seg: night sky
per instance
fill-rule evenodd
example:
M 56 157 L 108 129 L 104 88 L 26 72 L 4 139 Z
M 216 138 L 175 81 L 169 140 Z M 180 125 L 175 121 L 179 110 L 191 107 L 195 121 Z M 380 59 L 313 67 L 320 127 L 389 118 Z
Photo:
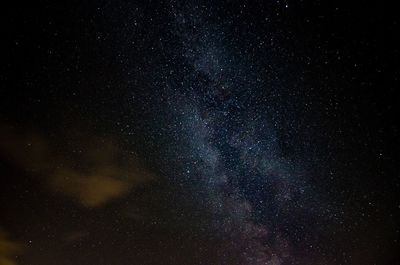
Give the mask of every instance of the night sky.
M 0 265 L 319 265 L 349 264 L 360 265 L 400 264 L 399 246 L 400 224 L 400 190 L 398 145 L 399 75 L 398 11 L 388 2 L 300 0 L 228 1 L 74 1 L 47 1 L 15 2 L 1 8 L 1 37 L 0 106 Z

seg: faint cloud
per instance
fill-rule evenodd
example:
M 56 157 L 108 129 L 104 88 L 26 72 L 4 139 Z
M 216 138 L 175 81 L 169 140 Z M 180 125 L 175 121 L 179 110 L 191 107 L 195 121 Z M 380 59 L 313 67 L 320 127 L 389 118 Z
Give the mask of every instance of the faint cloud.
M 92 207 L 100 206 L 111 200 L 125 195 L 133 184 L 127 180 L 122 180 L 99 173 L 99 175 L 83 175 L 68 169 L 56 173 L 56 175 L 51 179 L 51 183 L 54 189 L 72 198 L 76 199 L 85 206 Z
M 19 244 L 15 242 L 8 239 L 6 234 L 0 227 L 0 265 L 14 265 L 18 264 L 16 263 L 14 258 L 16 254 L 20 253 L 22 250 L 22 246 Z
M 63 138 L 59 137 L 54 141 L 31 132 L 21 132 L 12 128 L 3 126 L 0 130 L 0 155 L 11 162 L 24 169 L 45 177 L 51 190 L 70 198 L 87 207 L 100 207 L 113 200 L 122 197 L 138 185 L 154 178 L 153 174 L 144 168 L 133 155 L 127 153 L 113 140 L 94 136 L 80 132 L 72 132 Z
M 73 243 L 82 240 L 88 236 L 88 234 L 87 232 L 79 231 L 73 231 L 68 233 L 64 236 L 64 240 L 68 243 Z

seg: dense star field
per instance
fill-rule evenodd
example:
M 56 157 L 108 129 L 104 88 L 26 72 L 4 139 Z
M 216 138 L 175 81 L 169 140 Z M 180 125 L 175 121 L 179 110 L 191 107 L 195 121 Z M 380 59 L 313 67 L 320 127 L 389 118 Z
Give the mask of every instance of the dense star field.
M 2 8 L 2 58 L 0 110 L 0 265 L 147 265 L 268 265 L 399 264 L 399 220 L 400 202 L 396 196 L 400 190 L 397 140 L 400 132 L 397 124 L 399 99 L 397 95 L 399 69 L 398 20 L 391 5 L 377 2 L 300 0 L 240 1 L 119 1 L 38 1 L 34 3 L 18 3 Z

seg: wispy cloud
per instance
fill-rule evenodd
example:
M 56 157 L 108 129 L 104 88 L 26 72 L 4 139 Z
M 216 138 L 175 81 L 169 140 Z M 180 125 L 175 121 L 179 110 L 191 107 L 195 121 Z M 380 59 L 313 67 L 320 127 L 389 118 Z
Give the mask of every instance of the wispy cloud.
M 27 171 L 31 171 L 46 178 L 46 182 L 53 191 L 70 198 L 87 207 L 100 207 L 113 200 L 122 197 L 138 185 L 154 178 L 153 174 L 143 167 L 133 155 L 128 155 L 115 141 L 83 133 L 67 135 L 66 139 L 57 139 L 55 143 L 38 134 L 30 132 L 21 132 L 3 125 L 0 129 L 0 154 L 13 163 Z
M 14 256 L 22 251 L 22 247 L 21 244 L 15 242 L 9 239 L 4 231 L 0 228 L 0 265 L 15 265 L 17 264 L 14 258 Z

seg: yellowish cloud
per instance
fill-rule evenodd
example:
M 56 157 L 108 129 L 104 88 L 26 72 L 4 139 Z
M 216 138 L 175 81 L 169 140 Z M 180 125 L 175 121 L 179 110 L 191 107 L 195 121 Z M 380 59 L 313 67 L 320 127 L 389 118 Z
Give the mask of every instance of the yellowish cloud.
M 72 133 L 68 135 L 68 140 L 61 138 L 57 140 L 57 147 L 45 138 L 32 133 L 21 133 L 6 127 L 0 127 L 0 155 L 24 169 L 45 177 L 51 190 L 70 198 L 87 207 L 100 207 L 113 200 L 122 197 L 138 185 L 153 178 L 152 174 L 147 170 L 131 155 L 127 155 L 115 141 L 98 137 L 89 137 L 87 133 Z
M 95 207 L 100 206 L 111 200 L 125 195 L 129 190 L 133 183 L 104 175 L 91 175 L 87 176 L 78 174 L 69 170 L 64 170 L 56 175 L 51 179 L 54 189 L 57 190 L 66 195 L 77 200 L 84 205 L 90 207 Z
M 5 232 L 4 231 L 0 229 L 0 265 L 14 265 L 18 264 L 15 261 L 14 256 L 22 251 L 22 246 L 19 244 L 8 239 Z

